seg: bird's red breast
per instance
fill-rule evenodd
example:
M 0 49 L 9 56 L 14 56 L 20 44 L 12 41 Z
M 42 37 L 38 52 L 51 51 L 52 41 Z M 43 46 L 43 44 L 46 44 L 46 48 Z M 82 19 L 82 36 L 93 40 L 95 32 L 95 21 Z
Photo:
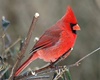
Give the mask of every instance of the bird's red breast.
M 42 59 L 47 62 L 54 62 L 55 61 L 67 51 L 74 46 L 74 44 L 76 40 L 77 35 L 72 33 L 70 30 L 71 29 L 63 30 L 65 29 L 61 27 L 67 27 L 65 26 L 69 27 L 67 26 L 71 27 L 70 26 L 69 24 L 64 25 L 63 26 L 59 20 L 58 23 L 52 27 L 47 31 L 46 31 L 42 37 L 39 39 L 44 41 L 42 45 L 45 44 L 46 44 L 45 47 L 46 48 L 43 48 L 37 51 L 37 55 L 38 54 L 40 59 Z M 37 43 L 36 46 L 37 47 L 39 45 L 41 45 L 41 43 Z M 59 25 L 60 23 L 60 27 Z

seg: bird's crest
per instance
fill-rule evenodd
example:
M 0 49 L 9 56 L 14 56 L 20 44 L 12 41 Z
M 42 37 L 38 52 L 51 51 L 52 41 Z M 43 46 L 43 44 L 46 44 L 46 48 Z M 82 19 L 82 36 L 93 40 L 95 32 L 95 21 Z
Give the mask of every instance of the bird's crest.
M 77 21 L 77 20 L 71 7 L 69 5 L 66 12 L 66 13 L 63 17 L 63 19 L 66 23 L 66 21 L 70 23 L 74 23 L 73 24 L 75 23 L 76 25 Z

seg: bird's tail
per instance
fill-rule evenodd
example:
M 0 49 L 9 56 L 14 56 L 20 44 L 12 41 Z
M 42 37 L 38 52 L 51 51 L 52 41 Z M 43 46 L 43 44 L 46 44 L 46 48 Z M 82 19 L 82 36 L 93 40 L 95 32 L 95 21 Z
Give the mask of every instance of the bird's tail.
M 15 74 L 15 76 L 18 76 L 29 64 L 38 58 L 38 54 L 36 53 L 34 54 L 27 59 L 17 70 Z

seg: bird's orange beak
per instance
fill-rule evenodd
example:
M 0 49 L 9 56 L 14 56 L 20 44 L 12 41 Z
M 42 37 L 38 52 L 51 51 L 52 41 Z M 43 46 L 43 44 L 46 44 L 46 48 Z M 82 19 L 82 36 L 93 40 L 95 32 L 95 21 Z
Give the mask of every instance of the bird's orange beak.
M 73 30 L 81 30 L 79 25 L 77 23 L 74 27 L 73 25 Z

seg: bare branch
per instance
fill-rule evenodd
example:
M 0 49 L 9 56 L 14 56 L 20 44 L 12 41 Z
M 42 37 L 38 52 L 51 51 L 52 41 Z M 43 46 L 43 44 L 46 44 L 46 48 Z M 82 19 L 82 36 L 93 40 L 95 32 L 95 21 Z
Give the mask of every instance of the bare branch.
M 3 53 L 7 52 L 15 45 L 21 40 L 21 37 L 19 37 L 13 44 L 6 49 L 5 50 Z
M 15 64 L 10 75 L 9 80 L 13 80 L 14 76 L 15 73 L 18 67 L 18 66 L 20 63 L 25 53 L 31 38 L 34 27 L 38 17 L 40 16 L 38 15 L 40 14 L 36 13 L 33 18 L 33 20 L 29 30 L 28 33 L 27 37 L 23 45 L 21 52 L 19 53 L 19 57 L 15 63 Z
M 73 64 L 68 66 L 69 67 L 79 66 L 80 62 L 84 60 L 86 58 L 93 54 L 99 50 L 100 50 L 100 47 L 96 49 L 85 56 L 83 57 Z
M 3 76 L 11 67 L 9 64 L 8 66 L 0 75 L 0 80 Z

